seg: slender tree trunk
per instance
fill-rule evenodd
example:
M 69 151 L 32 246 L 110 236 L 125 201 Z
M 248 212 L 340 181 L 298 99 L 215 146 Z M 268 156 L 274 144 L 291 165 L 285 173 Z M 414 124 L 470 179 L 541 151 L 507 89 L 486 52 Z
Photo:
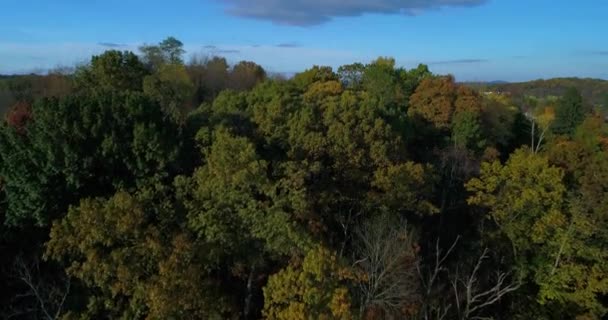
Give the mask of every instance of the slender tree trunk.
M 532 126 L 531 135 L 531 149 L 534 154 L 535 151 L 535 122 L 532 118 L 531 121 L 530 119 Z
M 247 284 L 247 292 L 245 300 L 245 304 L 243 314 L 243 318 L 245 319 L 249 319 L 250 317 L 251 307 L 251 303 L 253 292 L 252 293 L 253 279 L 255 270 L 255 266 L 253 267 L 252 267 L 248 277 Z

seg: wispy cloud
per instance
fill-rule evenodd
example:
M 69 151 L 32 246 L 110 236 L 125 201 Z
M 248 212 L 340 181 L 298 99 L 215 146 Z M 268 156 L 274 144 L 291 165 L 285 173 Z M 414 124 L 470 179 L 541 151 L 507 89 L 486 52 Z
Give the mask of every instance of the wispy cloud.
M 430 65 L 441 65 L 462 64 L 472 64 L 489 62 L 489 60 L 485 59 L 457 59 L 453 60 L 451 60 L 437 61 L 427 63 Z
M 592 54 L 597 55 L 604 56 L 608 56 L 608 50 L 602 51 L 604 50 L 599 50 L 601 51 L 595 51 L 591 52 Z
M 589 56 L 608 56 L 608 50 L 604 50 L 601 49 L 597 50 L 574 50 L 569 54 L 574 57 Z
M 305 1 L 301 0 L 225 0 L 221 2 L 228 6 L 227 11 L 230 15 L 270 21 L 279 24 L 302 26 L 318 25 L 329 21 L 337 17 L 347 17 L 358 16 L 369 13 L 376 14 L 389 14 L 418 15 L 430 10 L 440 9 L 446 7 L 468 7 L 477 6 L 485 3 L 489 0 L 309 0 Z
M 43 43 L 39 44 L 23 43 L 6 43 L 0 43 L 0 73 L 24 73 L 33 70 L 47 70 L 52 69 L 58 66 L 72 66 L 78 63 L 83 63 L 89 61 L 92 55 L 96 55 L 108 49 L 96 43 Z
M 124 44 L 109 42 L 99 42 L 98 45 L 109 48 L 118 48 L 125 47 L 128 45 Z
M 213 51 L 218 54 L 238 54 L 242 51 L 235 49 L 220 49 Z
M 314 65 L 326 65 L 335 67 L 355 61 L 367 61 L 368 57 L 346 50 L 326 49 L 328 48 L 303 46 L 291 47 L 280 47 L 276 45 L 250 44 L 215 44 L 216 50 L 211 50 L 205 49 L 200 45 L 186 45 L 185 49 L 189 52 L 196 54 L 196 52 L 205 55 L 225 55 L 227 59 L 230 63 L 235 63 L 242 60 L 254 61 L 264 67 L 268 72 L 302 71 Z M 202 52 L 199 51 L 203 48 Z
M 288 42 L 286 43 L 281 43 L 276 45 L 277 47 L 282 48 L 295 48 L 300 47 L 300 45 L 294 42 Z
M 213 45 L 214 50 L 210 50 L 211 45 L 199 44 L 185 44 L 184 49 L 190 53 L 224 55 L 232 64 L 242 60 L 254 61 L 260 64 L 269 72 L 300 71 L 315 65 L 329 65 L 335 67 L 355 61 L 366 61 L 368 57 L 346 50 L 329 49 L 321 47 L 312 47 L 302 46 L 290 48 L 280 47 L 273 45 L 229 44 L 219 44 Z M 0 74 L 25 73 L 34 70 L 48 70 L 60 66 L 71 66 L 89 62 L 92 55 L 97 55 L 108 49 L 96 43 L 54 43 L 32 44 L 0 42 Z M 121 49 L 137 51 L 137 45 L 129 45 Z
M 241 50 L 232 48 L 225 48 L 219 47 L 215 45 L 204 45 L 202 48 L 206 51 L 212 54 L 219 55 L 224 55 L 237 54 L 241 52 Z

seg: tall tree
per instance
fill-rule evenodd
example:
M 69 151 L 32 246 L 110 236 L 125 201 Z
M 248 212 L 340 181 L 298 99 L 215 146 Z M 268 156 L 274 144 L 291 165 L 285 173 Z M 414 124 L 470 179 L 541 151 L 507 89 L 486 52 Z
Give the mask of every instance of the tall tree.
M 77 70 L 75 77 L 76 89 L 85 90 L 109 90 L 122 91 L 126 90 L 135 91 L 141 91 L 143 80 L 147 73 L 146 69 L 139 59 L 134 53 L 127 51 L 123 52 L 114 50 L 109 50 L 98 56 L 93 56 L 89 65 L 83 67 Z
M 144 93 L 151 97 L 159 103 L 167 113 L 172 115 L 178 119 L 183 118 L 192 108 L 190 104 L 194 93 L 194 86 L 187 73 L 185 66 L 178 64 L 167 64 L 162 66 L 154 73 L 144 78 L 143 85 L 143 89 Z
M 582 123 L 587 113 L 583 104 L 582 96 L 576 88 L 570 88 L 559 101 L 555 111 L 555 121 L 553 124 L 553 131 L 558 134 L 572 135 L 577 126 Z
M 249 90 L 253 88 L 258 83 L 265 80 L 267 76 L 265 71 L 262 67 L 257 64 L 253 62 L 247 61 L 242 61 L 233 66 L 230 72 L 229 81 L 229 86 L 230 88 L 238 91 Z
M 173 37 L 169 37 L 155 45 L 149 45 L 145 44 L 139 47 L 139 50 L 142 54 L 142 59 L 147 66 L 152 69 L 155 70 L 166 64 L 183 64 L 183 55 L 185 52 L 182 42 Z
M 183 60 L 182 57 L 185 52 L 183 48 L 183 43 L 174 37 L 170 36 L 158 44 L 167 62 L 171 64 L 183 64 Z

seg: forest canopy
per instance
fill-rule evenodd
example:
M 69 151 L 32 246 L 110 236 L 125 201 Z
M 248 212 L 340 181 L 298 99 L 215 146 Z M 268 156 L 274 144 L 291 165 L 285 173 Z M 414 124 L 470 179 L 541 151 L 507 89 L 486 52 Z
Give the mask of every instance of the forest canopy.
M 601 319 L 608 314 L 608 127 L 603 103 L 583 97 L 575 85 L 557 95 L 519 97 L 488 88 L 457 83 L 453 76 L 433 74 L 425 64 L 409 70 L 398 66 L 393 58 L 381 57 L 369 63 L 355 63 L 335 69 L 317 65 L 290 78 L 272 77 L 255 62 L 244 61 L 231 65 L 222 57 L 184 59 L 183 43 L 171 37 L 157 44 L 144 45 L 138 53 L 111 50 L 92 57 L 89 63 L 72 71 L 0 79 L 8 94 L 0 96 L 11 105 L 0 125 L 0 241 L 1 317 L 15 319 Z

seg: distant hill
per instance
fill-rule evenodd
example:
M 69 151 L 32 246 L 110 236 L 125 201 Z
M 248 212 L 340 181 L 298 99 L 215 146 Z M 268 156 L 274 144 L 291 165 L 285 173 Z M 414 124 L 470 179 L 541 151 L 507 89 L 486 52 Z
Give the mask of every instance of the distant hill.
M 485 87 L 495 85 L 509 84 L 511 82 L 499 80 L 496 80 L 492 81 L 462 81 L 457 83 L 461 84 L 474 87 Z
M 561 96 L 568 88 L 573 87 L 578 89 L 587 103 L 594 105 L 601 105 L 608 108 L 608 80 L 585 78 L 555 78 L 546 80 L 536 80 L 527 82 L 511 83 L 492 82 L 490 83 L 469 83 L 468 85 L 479 88 L 485 91 L 491 91 L 511 94 L 515 99 L 522 98 L 526 96 L 534 96 L 539 98 L 543 98 L 549 96 Z

